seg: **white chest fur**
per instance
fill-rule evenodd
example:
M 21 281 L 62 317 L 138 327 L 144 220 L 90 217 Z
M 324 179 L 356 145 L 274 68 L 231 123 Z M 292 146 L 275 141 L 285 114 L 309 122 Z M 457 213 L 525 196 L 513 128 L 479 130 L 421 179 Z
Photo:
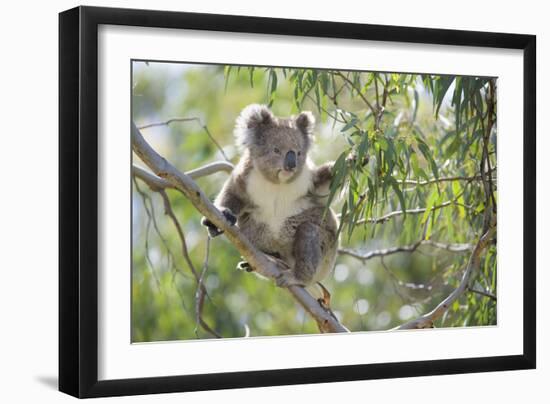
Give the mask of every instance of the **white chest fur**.
M 254 220 L 261 223 L 265 223 L 273 234 L 278 235 L 286 219 L 299 213 L 311 206 L 311 203 L 306 196 L 311 185 L 312 179 L 311 169 L 306 165 L 298 177 L 293 181 L 289 183 L 285 183 L 275 184 L 269 181 L 255 168 L 250 172 L 247 184 L 247 192 L 250 199 L 258 207 L 251 213 Z

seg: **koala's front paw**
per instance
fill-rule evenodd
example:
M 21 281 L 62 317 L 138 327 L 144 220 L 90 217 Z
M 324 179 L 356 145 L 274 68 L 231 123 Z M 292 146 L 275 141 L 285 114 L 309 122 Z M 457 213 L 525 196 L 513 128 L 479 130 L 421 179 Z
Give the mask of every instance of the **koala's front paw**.
M 205 217 L 202 217 L 201 224 L 206 227 L 210 237 L 213 238 L 223 233 L 223 231 L 215 226 L 210 220 Z M 237 220 L 236 216 L 227 208 L 223 208 L 221 211 L 225 218 L 231 225 L 235 225 Z
M 235 225 L 237 221 L 237 217 L 231 212 L 231 210 L 227 208 L 223 208 L 221 211 L 224 216 L 228 222 L 232 225 Z
M 353 165 L 357 164 L 357 155 L 355 150 L 352 150 L 348 155 L 346 158 L 346 162 L 349 164 L 353 164 Z M 368 164 L 370 160 L 370 157 L 367 153 L 364 157 L 363 155 L 362 161 L 360 163 L 360 167 L 364 167 Z
M 214 225 L 210 220 L 205 217 L 204 216 L 201 220 L 201 224 L 206 227 L 207 230 L 210 237 L 213 238 L 217 236 L 223 232 Z

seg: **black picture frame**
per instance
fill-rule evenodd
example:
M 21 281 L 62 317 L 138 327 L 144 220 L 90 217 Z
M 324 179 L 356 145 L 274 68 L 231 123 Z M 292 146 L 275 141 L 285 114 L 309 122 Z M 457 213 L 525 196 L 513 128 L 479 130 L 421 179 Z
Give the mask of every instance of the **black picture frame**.
M 536 365 L 536 163 L 536 36 L 527 35 L 313 21 L 145 10 L 78 7 L 59 14 L 59 304 L 59 390 L 77 397 L 95 397 L 313 383 L 524 369 L 533 369 Z M 523 351 L 521 355 L 307 368 L 160 377 L 98 381 L 98 372 L 98 66 L 98 28 L 101 24 L 316 37 L 447 45 L 518 49 L 523 51 L 524 82 L 523 99 L 523 170 L 524 175 L 523 246 Z

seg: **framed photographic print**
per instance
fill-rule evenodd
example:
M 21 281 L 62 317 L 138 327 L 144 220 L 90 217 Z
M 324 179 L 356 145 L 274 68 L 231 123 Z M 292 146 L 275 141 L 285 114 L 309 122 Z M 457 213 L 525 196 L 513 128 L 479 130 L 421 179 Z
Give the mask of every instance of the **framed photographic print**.
M 59 389 L 78 398 L 535 368 L 535 36 L 525 35 L 157 11 L 80 7 L 60 13 L 60 258 Z

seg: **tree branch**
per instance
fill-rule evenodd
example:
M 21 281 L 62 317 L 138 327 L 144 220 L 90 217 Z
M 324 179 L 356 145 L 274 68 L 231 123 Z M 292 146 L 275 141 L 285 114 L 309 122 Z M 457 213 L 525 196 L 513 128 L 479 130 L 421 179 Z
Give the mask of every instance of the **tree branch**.
M 258 250 L 245 236 L 241 234 L 238 228 L 229 224 L 221 213 L 204 194 L 190 176 L 182 173 L 156 152 L 145 140 L 137 127 L 132 123 L 132 144 L 133 150 L 140 158 L 157 176 L 171 184 L 172 188 L 176 188 L 183 193 L 200 213 L 206 217 L 216 226 L 223 231 L 228 240 L 235 246 L 243 257 L 256 272 L 270 279 L 278 279 L 281 275 L 282 271 L 277 262 Z M 294 298 L 316 321 L 322 332 L 348 332 L 349 330 L 345 327 L 328 311 L 323 308 L 316 299 L 311 296 L 304 288 L 297 286 L 289 286 L 288 290 Z
M 408 245 L 370 251 L 371 252 L 363 253 L 345 248 L 338 248 L 338 254 L 350 256 L 359 260 L 364 261 L 377 257 L 386 256 L 401 252 L 407 252 L 412 253 L 419 247 L 422 245 L 428 245 L 435 248 L 446 250 L 452 252 L 464 252 L 472 250 L 473 246 L 469 244 L 447 244 L 429 240 L 421 240 L 409 245 Z
M 411 185 L 420 186 L 443 182 L 462 181 L 468 181 L 470 182 L 476 180 L 482 180 L 482 175 L 477 175 L 475 176 L 459 176 L 445 177 L 441 177 L 437 179 L 433 178 L 433 179 L 421 181 L 411 180 L 397 180 L 398 183 L 405 185 Z M 493 167 L 493 171 L 497 168 Z
M 397 210 L 388 213 L 380 217 L 374 218 L 366 218 L 358 220 L 356 224 L 370 223 L 372 224 L 383 223 L 395 217 L 405 214 L 420 214 L 425 212 L 427 208 L 417 208 L 415 209 Z M 443 208 L 449 206 L 453 204 L 459 204 L 455 200 L 451 200 L 442 203 L 431 208 L 430 211 L 432 211 Z M 471 207 L 466 205 L 462 205 L 470 210 Z M 338 215 L 339 218 L 342 215 Z
M 232 163 L 221 161 L 217 161 L 189 171 L 184 174 L 188 175 L 190 178 L 195 179 L 210 175 L 219 172 L 224 172 L 231 173 L 234 167 Z M 175 188 L 171 183 L 157 176 L 138 166 L 134 165 L 132 167 L 132 174 L 145 182 L 156 191 L 157 190 L 169 188 Z
M 173 188 L 172 184 L 165 180 L 159 177 L 136 165 L 132 165 L 132 176 L 139 178 L 143 181 L 154 191 L 160 191 L 158 190 Z
M 138 127 L 139 130 L 147 129 L 149 128 L 163 126 L 168 126 L 173 123 L 184 122 L 197 122 L 201 125 L 200 119 L 196 117 L 192 117 L 190 118 L 172 118 L 162 122 L 157 122 L 144 125 Z
M 487 291 L 481 290 L 473 287 L 469 287 L 468 290 L 469 292 L 481 295 L 482 296 L 489 298 L 492 300 L 496 301 L 497 299 L 496 295 Z
M 210 251 L 210 238 L 207 238 L 206 245 L 206 252 L 202 270 L 200 275 L 198 279 L 198 284 L 196 289 L 195 300 L 196 298 L 195 307 L 195 311 L 196 323 L 200 325 L 216 337 L 221 339 L 221 335 L 220 335 L 209 327 L 206 323 L 202 316 L 202 311 L 203 309 L 205 296 L 207 295 L 206 288 L 204 285 L 204 279 L 206 272 L 208 268 L 209 255 Z
M 496 226 L 492 226 L 487 231 L 479 240 L 474 248 L 470 257 L 459 286 L 430 312 L 414 320 L 408 322 L 394 329 L 411 329 L 432 328 L 435 320 L 442 316 L 455 301 L 457 300 L 468 290 L 470 282 L 474 273 L 478 268 L 482 251 L 486 248 L 492 239 L 496 232 Z

